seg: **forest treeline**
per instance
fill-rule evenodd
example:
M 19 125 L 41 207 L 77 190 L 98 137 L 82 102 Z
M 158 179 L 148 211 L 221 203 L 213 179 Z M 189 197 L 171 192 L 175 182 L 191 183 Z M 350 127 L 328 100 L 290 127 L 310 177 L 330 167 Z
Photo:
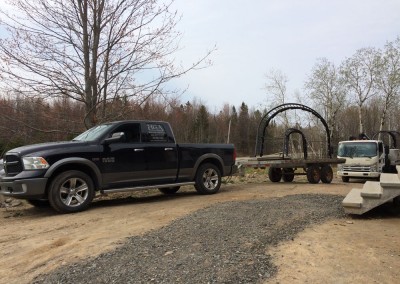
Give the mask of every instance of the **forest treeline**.
M 267 108 L 259 109 L 251 108 L 244 102 L 239 106 L 226 104 L 216 112 L 210 111 L 206 105 L 195 99 L 184 103 L 176 99 L 171 101 L 149 99 L 145 104 L 139 105 L 133 102 L 121 100 L 109 105 L 109 112 L 114 119 L 117 115 L 119 120 L 133 119 L 138 120 L 160 120 L 167 121 L 172 125 L 177 142 L 200 143 L 234 143 L 239 156 L 250 156 L 254 155 L 256 137 L 259 124 L 261 119 L 269 109 Z M 85 112 L 84 107 L 80 104 L 67 98 L 47 102 L 41 99 L 11 97 L 7 98 L 3 97 L 0 101 L 0 146 L 2 152 L 18 146 L 49 141 L 63 141 L 72 139 L 86 129 L 82 119 Z M 291 127 L 297 128 L 303 132 L 307 138 L 309 145 L 309 152 L 319 155 L 326 142 L 326 136 L 323 125 L 312 115 L 297 111 L 288 111 L 286 115 L 281 115 L 274 119 L 268 128 L 266 137 L 266 154 L 274 153 L 283 151 L 284 133 L 287 128 L 284 121 L 288 119 Z M 358 111 L 356 106 L 346 106 L 341 110 L 337 120 L 336 131 L 339 135 L 334 137 L 332 144 L 335 148 L 337 142 L 358 134 Z M 365 132 L 371 135 L 379 129 L 379 115 L 382 111 L 382 105 L 379 99 L 372 99 L 364 109 L 365 125 Z M 300 135 L 295 134 L 291 136 L 293 151 L 302 152 Z M 400 116 L 397 111 L 390 115 L 390 124 L 392 129 L 399 129 Z

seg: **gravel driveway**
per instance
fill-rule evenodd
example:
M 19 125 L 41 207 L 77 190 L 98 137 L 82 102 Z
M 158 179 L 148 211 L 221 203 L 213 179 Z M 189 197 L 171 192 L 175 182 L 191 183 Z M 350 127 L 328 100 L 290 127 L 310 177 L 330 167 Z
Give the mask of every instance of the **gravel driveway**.
M 301 194 L 262 200 L 239 201 L 216 204 L 188 215 L 174 221 L 167 226 L 140 236 L 128 238 L 125 244 L 114 250 L 83 262 L 63 266 L 49 274 L 35 279 L 34 283 L 261 283 L 274 276 L 277 270 L 272 261 L 271 256 L 267 254 L 268 249 L 284 241 L 292 240 L 297 233 L 314 224 L 318 224 L 333 218 L 343 218 L 344 214 L 341 204 L 344 196 L 312 194 Z

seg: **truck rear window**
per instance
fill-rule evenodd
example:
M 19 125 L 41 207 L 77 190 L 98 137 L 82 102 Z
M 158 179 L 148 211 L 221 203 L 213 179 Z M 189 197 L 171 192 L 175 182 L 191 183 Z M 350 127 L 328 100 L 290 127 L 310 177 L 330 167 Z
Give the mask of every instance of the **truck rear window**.
M 146 125 L 147 135 L 147 142 L 168 142 L 168 136 L 165 130 L 163 125 L 154 123 L 150 123 Z

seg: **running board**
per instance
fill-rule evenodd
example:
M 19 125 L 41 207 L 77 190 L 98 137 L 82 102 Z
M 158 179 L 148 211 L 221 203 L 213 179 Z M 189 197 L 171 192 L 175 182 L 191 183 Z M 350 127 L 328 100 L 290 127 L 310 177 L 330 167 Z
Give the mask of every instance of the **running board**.
M 120 192 L 125 192 L 143 190 L 147 189 L 164 188 L 180 186 L 193 185 L 196 183 L 194 182 L 184 182 L 182 183 L 176 183 L 157 185 L 145 186 L 131 187 L 114 189 L 100 190 L 101 194 L 111 193 Z

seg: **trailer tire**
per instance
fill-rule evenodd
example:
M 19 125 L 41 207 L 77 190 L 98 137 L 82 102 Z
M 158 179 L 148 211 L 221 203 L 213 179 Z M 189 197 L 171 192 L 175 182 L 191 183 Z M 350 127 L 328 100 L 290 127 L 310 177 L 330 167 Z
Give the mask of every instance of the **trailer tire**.
M 294 179 L 294 169 L 292 168 L 283 168 L 283 173 L 282 178 L 284 182 L 292 182 Z
M 282 176 L 282 169 L 280 168 L 270 167 L 268 173 L 269 180 L 272 182 L 279 182 L 281 180 Z
M 333 178 L 333 171 L 330 165 L 326 165 L 321 168 L 321 181 L 328 184 L 332 182 Z
M 321 173 L 320 169 L 318 165 L 311 165 L 311 166 L 307 168 L 307 178 L 308 182 L 312 184 L 318 184 L 321 178 Z

